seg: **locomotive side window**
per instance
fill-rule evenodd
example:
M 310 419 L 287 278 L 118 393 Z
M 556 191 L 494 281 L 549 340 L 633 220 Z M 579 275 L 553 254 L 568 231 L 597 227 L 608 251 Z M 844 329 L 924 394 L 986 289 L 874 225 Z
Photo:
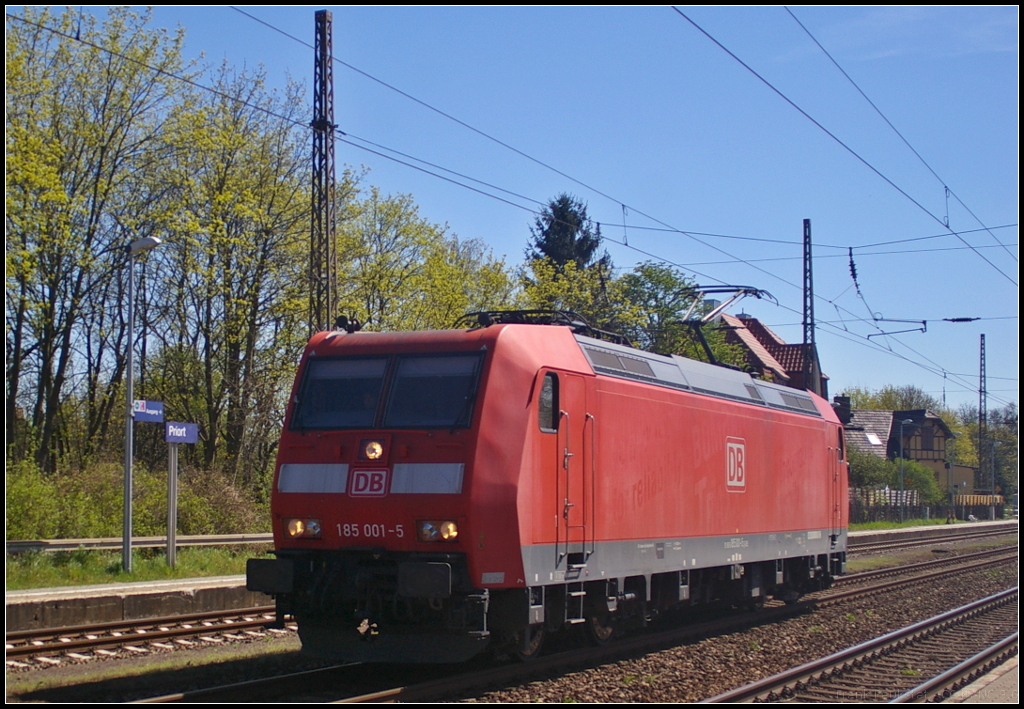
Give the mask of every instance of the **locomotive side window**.
M 559 407 L 558 398 L 558 382 L 557 375 L 552 372 L 547 372 L 543 380 L 539 400 L 539 428 L 545 432 L 557 432 Z
M 369 359 L 337 359 L 309 360 L 292 425 L 295 429 L 312 428 L 369 428 L 373 425 L 380 398 L 387 361 L 383 358 Z
M 468 355 L 429 356 L 405 356 L 399 357 L 383 424 L 384 428 L 464 428 L 470 425 L 482 357 L 475 353 Z

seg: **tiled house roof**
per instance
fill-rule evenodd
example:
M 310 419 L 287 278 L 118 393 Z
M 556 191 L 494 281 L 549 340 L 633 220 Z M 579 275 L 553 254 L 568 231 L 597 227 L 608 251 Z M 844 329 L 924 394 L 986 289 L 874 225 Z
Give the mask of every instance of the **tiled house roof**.
M 767 349 L 785 369 L 788 372 L 802 372 L 804 364 L 804 349 L 802 344 L 783 344 L 771 346 Z
M 804 389 L 804 348 L 802 344 L 787 344 L 776 334 L 755 318 L 722 314 L 720 317 L 728 329 L 726 337 L 728 342 L 741 345 L 745 351 L 746 362 L 755 372 L 763 376 L 769 376 L 774 382 Z M 827 394 L 827 375 L 820 374 L 821 391 Z
M 852 415 L 850 422 L 845 426 L 847 446 L 851 449 L 882 458 L 887 458 L 889 441 L 893 418 L 893 411 L 856 409 L 851 411 Z
M 757 319 L 745 316 L 738 318 L 748 328 L 761 343 L 770 348 L 772 344 L 782 345 L 786 344 L 784 340 Z
M 774 381 L 778 383 L 785 384 L 789 382 L 789 377 L 785 368 L 769 351 L 746 325 L 746 321 L 727 314 L 722 314 L 721 318 L 730 329 L 726 339 L 733 342 L 737 340 L 745 347 L 747 363 L 761 374 L 771 374 Z

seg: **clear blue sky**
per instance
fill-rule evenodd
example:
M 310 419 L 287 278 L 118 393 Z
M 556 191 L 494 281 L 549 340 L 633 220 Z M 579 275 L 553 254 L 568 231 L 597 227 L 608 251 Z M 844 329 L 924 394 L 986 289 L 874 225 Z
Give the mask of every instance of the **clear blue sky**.
M 819 350 L 832 395 L 850 386 L 916 385 L 953 405 L 978 402 L 979 334 L 986 333 L 989 406 L 1018 401 L 1018 8 L 1010 7 L 950 8 L 795 8 L 795 15 L 929 164 L 930 171 L 886 124 L 784 8 L 679 8 L 690 18 L 860 156 L 852 155 L 671 8 L 327 8 L 333 11 L 334 56 L 575 179 L 542 166 L 339 64 L 334 70 L 338 129 L 541 202 L 567 191 L 586 201 L 617 267 L 628 267 L 653 256 L 681 266 L 701 284 L 734 283 L 766 289 L 779 303 L 745 300 L 739 308 L 759 318 L 790 343 L 801 340 L 801 220 L 812 219 Z M 462 239 L 479 239 L 512 264 L 522 261 L 533 214 L 343 143 L 336 150 L 339 163 L 370 168 L 367 181 L 388 193 L 411 193 L 425 219 L 445 225 Z M 313 51 L 231 8 L 160 8 L 155 9 L 153 26 L 186 29 L 186 54 L 208 65 L 264 66 L 272 86 L 293 79 L 312 85 Z M 309 44 L 313 38 L 315 8 L 256 7 L 244 11 Z M 921 324 L 872 321 L 872 316 L 927 322 L 927 331 L 868 338 L 868 334 L 916 328 Z M 848 247 L 853 247 L 861 297 L 851 280 Z M 985 318 L 971 324 L 942 322 L 953 317 Z M 524 208 L 537 209 L 532 201 L 501 195 Z M 691 234 L 640 229 L 668 225 Z

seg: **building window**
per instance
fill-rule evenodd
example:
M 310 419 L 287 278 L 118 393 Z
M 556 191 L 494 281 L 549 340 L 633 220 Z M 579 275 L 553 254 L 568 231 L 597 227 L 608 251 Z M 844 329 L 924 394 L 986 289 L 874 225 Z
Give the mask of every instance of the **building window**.
M 927 426 L 920 428 L 921 440 L 921 448 L 925 451 L 934 451 L 934 428 Z

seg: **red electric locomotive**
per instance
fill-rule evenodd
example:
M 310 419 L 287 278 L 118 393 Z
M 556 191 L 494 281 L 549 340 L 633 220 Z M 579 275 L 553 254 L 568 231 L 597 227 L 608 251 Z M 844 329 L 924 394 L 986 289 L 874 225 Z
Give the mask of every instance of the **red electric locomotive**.
M 788 600 L 828 584 L 844 567 L 847 533 L 847 474 L 841 425 L 827 402 L 813 394 L 753 379 L 748 374 L 674 356 L 656 355 L 582 334 L 571 326 L 495 323 L 471 329 L 404 333 L 320 332 L 306 345 L 281 438 L 272 502 L 276 560 L 249 560 L 247 586 L 276 596 L 279 620 L 294 614 L 305 650 L 326 657 L 351 661 L 450 662 L 465 660 L 491 645 L 529 657 L 538 651 L 545 633 L 580 623 L 595 642 L 607 642 L 620 622 L 642 622 L 670 606 L 716 601 L 755 606 L 769 596 Z

